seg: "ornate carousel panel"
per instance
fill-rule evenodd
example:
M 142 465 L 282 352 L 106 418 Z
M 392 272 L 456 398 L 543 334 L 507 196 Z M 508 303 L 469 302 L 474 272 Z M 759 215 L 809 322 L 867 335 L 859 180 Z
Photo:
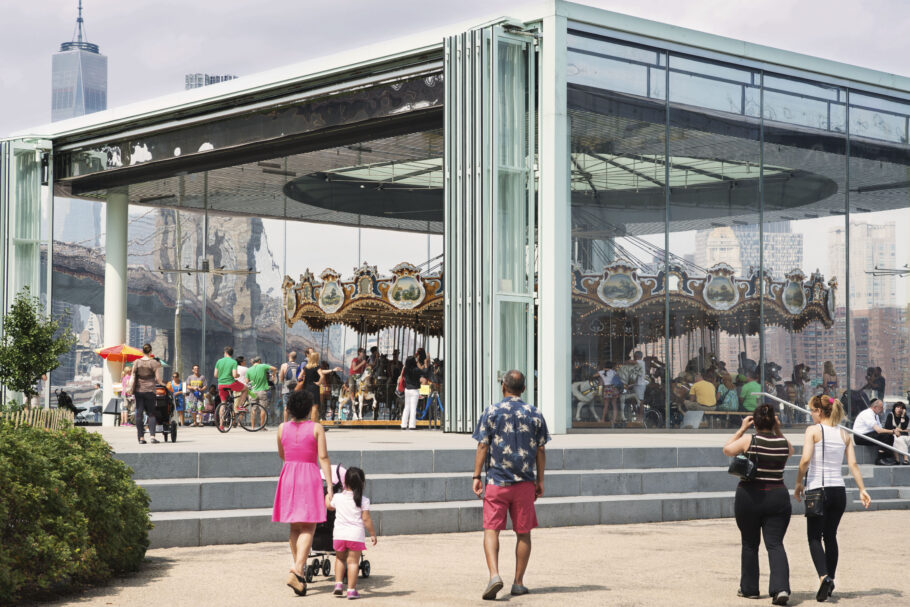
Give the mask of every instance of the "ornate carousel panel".
M 420 268 L 409 263 L 400 263 L 391 269 L 391 276 L 380 277 L 376 267 L 364 263 L 360 268 L 356 268 L 351 279 L 343 280 L 338 272 L 329 267 L 321 273 L 318 281 L 308 269 L 297 282 L 286 276 L 282 285 L 286 302 L 285 321 L 288 327 L 301 320 L 312 330 L 321 330 L 332 324 L 343 324 L 361 333 L 373 333 L 383 328 L 397 326 L 406 327 L 427 335 L 438 336 L 442 334 L 443 308 L 443 273 L 423 274 Z
M 702 328 L 742 335 L 753 335 L 759 333 L 758 314 L 763 299 L 765 324 L 781 326 L 790 331 L 799 332 L 812 322 L 820 322 L 827 330 L 834 323 L 836 279 L 832 279 L 826 284 L 820 272 L 813 273 L 808 282 L 801 270 L 795 269 L 787 273 L 784 281 L 776 281 L 754 269 L 747 278 L 737 278 L 731 265 L 720 263 L 709 268 L 704 276 L 692 277 L 686 268 L 675 265 L 654 275 L 642 274 L 634 264 L 620 260 L 606 266 L 601 273 L 586 273 L 576 266 L 572 271 L 572 293 L 575 304 L 574 333 L 633 339 L 637 342 L 654 342 L 664 337 L 665 313 L 665 297 L 669 296 L 671 315 L 671 338 Z

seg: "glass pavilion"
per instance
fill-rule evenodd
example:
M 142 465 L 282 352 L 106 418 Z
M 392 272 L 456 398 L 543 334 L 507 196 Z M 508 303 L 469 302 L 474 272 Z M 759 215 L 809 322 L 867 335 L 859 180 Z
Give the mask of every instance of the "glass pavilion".
M 192 360 L 209 370 L 227 342 L 280 362 L 286 350 L 312 343 L 313 334 L 287 322 L 285 276 L 362 265 L 361 249 L 405 246 L 417 261 L 444 260 L 445 430 L 470 432 L 484 404 L 496 399 L 500 373 L 518 367 L 530 378 L 527 399 L 542 407 L 552 431 L 620 424 L 604 418 L 600 393 L 586 408 L 578 390 L 604 368 L 627 368 L 640 351 L 648 378 L 627 377 L 627 425 L 679 426 L 687 386 L 712 367 L 741 386 L 751 372 L 795 400 L 815 391 L 866 387 L 868 368 L 881 368 L 886 398 L 910 391 L 910 290 L 900 271 L 909 263 L 910 193 L 910 79 L 557 1 L 474 28 L 439 31 L 22 132 L 2 141 L 2 305 L 28 284 L 55 313 L 70 310 L 81 343 L 49 381 L 45 394 L 89 371 L 92 347 L 152 340 L 187 375 Z M 105 392 L 110 395 L 121 369 L 111 362 L 102 369 Z M 331 352 L 347 349 L 330 330 L 314 337 Z

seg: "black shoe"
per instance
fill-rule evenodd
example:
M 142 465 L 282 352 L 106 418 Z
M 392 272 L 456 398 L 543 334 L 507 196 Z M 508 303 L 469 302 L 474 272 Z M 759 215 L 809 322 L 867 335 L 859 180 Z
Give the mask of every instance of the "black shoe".
M 892 466 L 898 464 L 895 460 L 888 458 L 879 458 L 875 460 L 875 465 L 882 466 Z
M 824 602 L 830 597 L 833 590 L 834 582 L 827 576 L 825 576 L 820 585 L 816 595 L 816 602 Z
M 773 598 L 772 603 L 774 605 L 786 605 L 789 599 L 789 592 L 784 590 L 783 590 L 776 593 Z
M 757 599 L 761 598 L 759 594 L 750 595 L 744 594 L 742 590 L 738 588 L 737 595 L 738 597 L 752 599 Z

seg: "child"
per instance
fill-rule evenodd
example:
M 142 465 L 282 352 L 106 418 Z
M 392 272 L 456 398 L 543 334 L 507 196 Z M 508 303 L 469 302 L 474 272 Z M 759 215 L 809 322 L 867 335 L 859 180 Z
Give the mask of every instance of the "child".
M 360 468 L 352 467 L 345 472 L 343 492 L 334 494 L 330 499 L 326 496 L 327 509 L 336 511 L 333 534 L 333 548 L 336 553 L 334 595 L 342 596 L 344 592 L 343 577 L 346 566 L 348 584 L 347 599 L 359 599 L 356 585 L 361 555 L 365 548 L 365 531 L 369 532 L 371 542 L 375 547 L 377 540 L 369 511 L 371 501 L 362 495 L 365 482 L 364 472 Z
M 603 386 L 603 408 L 600 420 L 601 424 L 605 422 L 608 408 L 612 405 L 612 416 L 611 420 L 614 426 L 621 421 L 626 421 L 624 415 L 621 418 L 619 408 L 619 396 L 621 389 L 622 383 L 615 371 L 615 364 L 612 362 L 607 362 L 599 373 Z

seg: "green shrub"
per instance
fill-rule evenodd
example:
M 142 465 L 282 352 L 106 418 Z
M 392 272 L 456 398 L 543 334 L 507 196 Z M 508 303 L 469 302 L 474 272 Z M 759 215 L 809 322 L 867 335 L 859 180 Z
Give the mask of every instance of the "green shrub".
M 105 580 L 115 574 L 138 569 L 148 546 L 149 514 L 147 493 L 132 481 L 129 467 L 112 457 L 110 445 L 99 435 L 72 427 L 56 432 L 25 426 L 16 428 L 0 422 L 0 604 L 6 604 L 27 596 L 31 598 Z

